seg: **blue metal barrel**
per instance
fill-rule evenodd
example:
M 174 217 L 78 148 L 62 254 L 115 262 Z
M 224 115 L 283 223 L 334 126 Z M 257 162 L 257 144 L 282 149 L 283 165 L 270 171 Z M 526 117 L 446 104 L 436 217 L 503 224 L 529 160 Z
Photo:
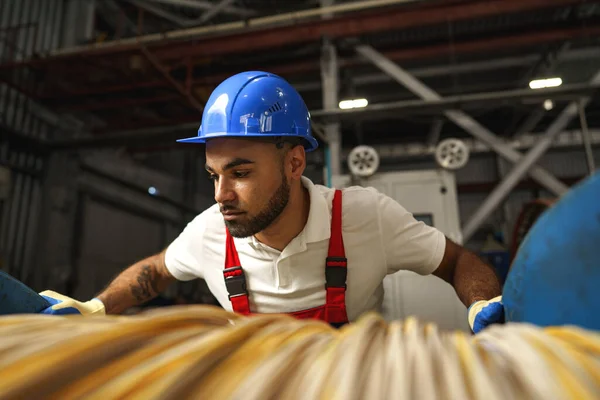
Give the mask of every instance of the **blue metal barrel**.
M 597 173 L 574 187 L 538 219 L 525 238 L 515 258 L 503 289 L 503 301 L 505 308 L 507 322 L 526 322 L 541 326 L 574 325 L 594 330 L 600 330 L 600 173 Z

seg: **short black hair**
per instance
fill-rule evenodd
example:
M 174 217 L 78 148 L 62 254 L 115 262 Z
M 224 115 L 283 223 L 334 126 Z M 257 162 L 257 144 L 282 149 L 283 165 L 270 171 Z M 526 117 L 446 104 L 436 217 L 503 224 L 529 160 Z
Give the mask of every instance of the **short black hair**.
M 290 149 L 295 147 L 299 145 L 303 146 L 305 149 L 309 147 L 309 143 L 305 139 L 298 137 L 275 136 L 273 137 L 265 137 L 263 140 L 269 143 L 275 144 L 278 149 L 283 149 L 286 144 L 290 145 Z

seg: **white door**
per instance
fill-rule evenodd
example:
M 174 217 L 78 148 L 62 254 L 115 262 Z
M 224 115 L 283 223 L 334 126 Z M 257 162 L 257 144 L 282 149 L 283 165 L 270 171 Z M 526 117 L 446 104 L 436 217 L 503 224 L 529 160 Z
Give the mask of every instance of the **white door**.
M 428 170 L 404 172 L 379 173 L 360 182 L 360 186 L 371 186 L 393 198 L 420 220 L 437 228 L 456 243 L 462 243 L 459 221 L 455 179 L 453 174 L 444 170 Z M 407 271 L 401 271 L 386 277 L 384 281 L 385 294 L 381 313 L 388 320 L 404 319 L 410 316 L 416 316 L 420 321 L 436 323 L 440 329 L 469 331 L 466 308 L 458 298 L 452 286 L 435 276 L 423 276 Z M 350 178 L 346 176 L 337 176 L 332 179 L 334 186 L 340 188 L 350 185 Z

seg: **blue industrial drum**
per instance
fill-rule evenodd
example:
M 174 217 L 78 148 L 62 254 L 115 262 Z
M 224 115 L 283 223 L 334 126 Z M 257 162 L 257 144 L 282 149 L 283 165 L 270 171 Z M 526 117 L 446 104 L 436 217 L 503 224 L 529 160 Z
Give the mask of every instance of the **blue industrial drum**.
M 593 330 L 600 330 L 600 173 L 597 173 L 573 188 L 539 218 L 525 238 L 515 258 L 503 289 L 503 301 L 505 308 L 506 322 L 526 322 L 541 326 L 574 325 Z

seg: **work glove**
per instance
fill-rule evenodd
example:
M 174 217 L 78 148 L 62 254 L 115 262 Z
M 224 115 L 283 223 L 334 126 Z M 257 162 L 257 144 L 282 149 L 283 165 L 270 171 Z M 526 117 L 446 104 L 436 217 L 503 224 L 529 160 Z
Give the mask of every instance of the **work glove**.
M 498 296 L 490 300 L 483 300 L 475 302 L 468 308 L 468 321 L 471 329 L 475 334 L 487 327 L 489 325 L 496 323 L 504 323 L 505 318 L 504 311 L 504 307 L 502 303 L 502 296 Z
M 50 290 L 47 290 L 40 293 L 39 294 L 47 300 L 52 305 L 40 312 L 44 314 L 62 315 L 71 314 L 94 315 L 106 315 L 105 307 L 101 300 L 95 298 L 86 302 L 81 302 L 55 292 Z

